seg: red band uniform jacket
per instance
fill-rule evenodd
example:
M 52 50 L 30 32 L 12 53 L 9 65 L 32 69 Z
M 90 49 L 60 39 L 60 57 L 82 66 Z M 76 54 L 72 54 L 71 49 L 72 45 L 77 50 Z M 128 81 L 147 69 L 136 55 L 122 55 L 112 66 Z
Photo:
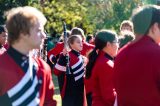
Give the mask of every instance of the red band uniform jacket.
M 51 72 L 50 67 L 42 60 L 30 58 L 33 64 L 31 65 L 34 67 L 29 68 L 29 66 L 31 63 L 31 62 L 29 63 L 29 59 L 27 56 L 23 55 L 11 47 L 8 50 L 0 56 L 0 105 L 7 106 L 56 106 L 56 102 L 53 98 L 54 90 L 54 86 L 52 80 Z
M 114 73 L 115 84 L 115 88 L 117 93 L 118 105 L 119 106 L 160 106 L 160 57 L 160 49 L 159 45 L 154 42 L 149 36 L 145 35 L 140 40 L 134 43 L 132 43 L 128 45 L 124 48 L 122 48 L 121 52 L 118 54 L 115 60 L 115 65 L 114 69 L 115 75 Z
M 64 47 L 64 43 L 62 42 L 58 42 L 55 47 L 48 52 L 48 56 L 49 60 L 53 63 L 56 63 L 57 59 L 59 56 L 58 56 L 62 51 Z M 83 50 L 81 51 L 81 55 L 86 56 L 94 47 L 95 46 L 86 42 L 83 42 Z
M 85 106 L 83 105 L 87 102 L 84 99 L 84 64 L 83 59 L 81 54 L 80 56 L 80 53 L 74 50 L 71 50 L 69 53 L 69 57 L 70 61 L 69 64 L 70 70 L 69 74 L 66 74 L 65 77 L 63 87 L 61 91 L 62 101 L 62 105 L 65 106 Z M 65 56 L 62 55 L 64 54 L 61 54 L 59 59 L 55 66 L 54 70 L 54 74 L 58 76 L 62 74 L 66 73 L 66 63 Z
M 113 106 L 115 98 L 115 93 L 113 85 L 113 58 L 112 58 L 107 54 L 102 51 L 98 51 L 100 52 L 97 58 L 93 68 L 92 70 L 91 79 L 90 79 L 92 83 L 92 106 Z

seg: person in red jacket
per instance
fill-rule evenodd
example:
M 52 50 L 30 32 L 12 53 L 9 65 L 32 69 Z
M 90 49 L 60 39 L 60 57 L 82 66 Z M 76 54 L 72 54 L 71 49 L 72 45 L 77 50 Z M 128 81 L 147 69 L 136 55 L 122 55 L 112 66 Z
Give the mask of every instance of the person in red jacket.
M 64 47 L 64 43 L 62 42 L 58 42 L 55 47 L 48 52 L 48 57 L 52 64 L 55 64 L 56 63 L 60 53 L 61 53 Z M 65 32 L 67 33 L 67 37 L 69 37 L 71 34 L 71 32 L 69 31 Z M 63 40 L 63 35 L 62 33 L 61 40 Z
M 83 48 L 81 52 L 82 55 L 85 56 L 94 48 L 94 45 L 90 44 L 86 42 L 85 41 L 84 31 L 80 28 L 75 27 L 71 30 L 71 34 L 68 34 L 68 37 L 74 35 L 80 35 L 82 38 L 83 44 Z M 62 42 L 58 42 L 60 43 L 57 43 L 55 47 L 48 52 L 48 56 L 50 60 L 53 64 L 56 63 L 58 56 L 62 51 L 64 46 L 64 43 Z
M 86 38 L 86 42 L 88 42 L 90 44 L 94 45 L 94 35 L 90 34 L 88 34 Z
M 65 74 L 65 77 L 63 86 L 61 91 L 62 101 L 62 106 L 85 106 L 86 101 L 85 103 L 84 99 L 85 101 L 84 88 L 84 64 L 83 57 L 80 53 L 80 50 L 81 52 L 83 46 L 82 44 L 82 40 L 80 36 L 78 35 L 72 35 L 70 38 L 69 36 L 68 43 L 71 50 L 69 53 L 69 72 L 67 75 L 66 70 L 67 70 L 66 65 L 66 61 L 67 61 L 65 56 L 66 54 L 67 53 L 65 47 L 64 49 L 62 54 L 61 54 L 59 59 L 55 66 L 54 70 L 54 74 L 58 76 L 62 74 Z
M 89 53 L 90 52 L 93 50 L 94 46 L 95 45 L 90 44 L 85 41 L 86 40 L 85 37 L 84 32 L 81 28 L 75 27 L 71 30 L 71 35 L 80 35 L 82 38 L 83 45 L 83 49 L 82 49 L 81 53 L 83 56 L 87 56 Z
M 6 30 L 4 26 L 0 25 L 0 55 L 4 53 L 6 50 L 7 49 L 3 46 L 6 44 L 7 40 L 7 34 Z
M 150 6 L 146 6 L 139 8 L 138 9 L 134 11 L 133 15 L 131 18 L 133 22 L 134 26 L 134 30 L 136 37 L 135 41 L 134 41 L 123 48 L 118 54 L 115 60 L 114 72 L 115 83 L 115 87 L 117 94 L 117 102 L 118 106 L 160 106 L 160 65 L 159 67 L 160 59 L 160 45 L 159 47 L 160 39 L 160 6 L 151 5 Z
M 83 48 L 81 52 L 81 53 L 83 56 L 88 57 L 88 54 L 94 49 L 94 45 L 90 44 L 89 43 L 85 41 L 85 37 L 84 32 L 81 28 L 76 27 L 71 30 L 71 35 L 76 35 L 77 34 L 81 36 L 82 38 Z M 88 106 L 89 105 L 91 101 L 90 97 L 91 93 L 90 95 L 91 82 L 87 79 L 85 79 L 84 83 L 85 81 L 85 87 L 87 99 Z M 85 59 L 89 60 L 87 58 Z
M 8 42 L 10 46 L 5 53 L 3 53 L 0 57 L 0 104 L 4 106 L 56 106 L 56 102 L 53 98 L 54 91 L 54 87 L 51 74 L 51 70 L 49 66 L 42 60 L 38 58 L 36 58 L 36 59 L 32 57 L 31 53 L 33 49 L 39 49 L 42 42 L 46 35 L 45 36 L 44 30 L 44 26 L 46 22 L 46 18 L 44 16 L 40 11 L 35 8 L 27 6 L 25 7 L 19 7 L 11 9 L 8 13 L 7 16 L 6 26 L 8 31 Z
M 102 30 L 98 32 L 95 38 L 95 48 L 89 55 L 89 61 L 86 67 L 86 78 L 91 80 L 92 86 L 92 106 L 113 106 L 115 100 L 115 96 L 116 94 L 114 90 L 113 81 L 113 61 L 117 53 L 119 45 L 118 42 L 118 38 L 116 33 L 112 31 L 106 30 Z

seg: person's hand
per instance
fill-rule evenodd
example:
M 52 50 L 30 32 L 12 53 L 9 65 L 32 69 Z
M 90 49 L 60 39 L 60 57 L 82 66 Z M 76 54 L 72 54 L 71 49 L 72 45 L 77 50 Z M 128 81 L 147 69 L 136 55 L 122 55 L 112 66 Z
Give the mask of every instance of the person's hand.
M 63 51 L 62 51 L 64 56 L 66 56 L 68 52 L 69 51 L 65 48 L 64 47 Z
M 84 56 L 82 56 L 84 63 L 85 68 L 88 62 L 88 58 Z

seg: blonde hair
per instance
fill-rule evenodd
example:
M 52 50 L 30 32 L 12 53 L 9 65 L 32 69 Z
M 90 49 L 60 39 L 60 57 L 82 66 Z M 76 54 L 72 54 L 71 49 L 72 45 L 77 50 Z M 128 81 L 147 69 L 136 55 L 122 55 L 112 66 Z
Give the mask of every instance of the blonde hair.
M 20 34 L 23 33 L 24 35 L 28 34 L 29 36 L 30 32 L 30 29 L 38 22 L 39 22 L 44 26 L 47 20 L 46 19 L 44 15 L 40 11 L 33 7 L 27 6 L 23 7 L 20 7 L 14 8 L 7 12 L 6 13 L 5 15 L 7 16 L 6 27 L 8 31 L 8 41 L 11 45 L 12 44 L 19 39 Z

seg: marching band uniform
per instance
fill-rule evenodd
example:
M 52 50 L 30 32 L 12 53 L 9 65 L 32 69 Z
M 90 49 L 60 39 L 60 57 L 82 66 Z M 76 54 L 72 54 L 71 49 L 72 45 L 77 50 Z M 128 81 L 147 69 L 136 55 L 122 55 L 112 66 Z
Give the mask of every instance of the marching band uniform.
M 84 73 L 84 68 L 83 59 L 79 52 L 75 51 L 76 50 L 71 50 L 69 53 L 70 62 L 69 65 L 70 70 L 70 74 L 66 74 L 65 77 L 63 86 L 61 91 L 62 101 L 62 106 L 84 106 L 84 105 L 86 101 L 84 99 L 84 77 L 83 79 Z M 54 70 L 54 74 L 58 76 L 64 73 L 66 73 L 66 64 L 65 55 L 64 57 L 62 53 L 62 56 L 61 54 L 59 60 L 56 64 Z
M 86 79 L 85 77 L 84 81 L 86 93 L 86 97 L 88 106 L 92 106 L 92 91 L 93 85 L 91 79 L 92 78 Z
M 59 56 L 58 56 L 62 51 L 64 47 L 64 43 L 62 42 L 58 42 L 54 48 L 49 51 L 48 52 L 48 57 L 49 59 L 53 64 L 56 63 L 57 59 Z
M 117 56 L 115 60 L 114 74 L 115 82 L 115 87 L 117 94 L 118 106 L 160 106 L 160 69 L 159 65 L 160 61 L 160 49 L 159 45 L 154 42 L 152 38 L 146 35 L 144 35 L 141 39 L 136 42 L 132 43 L 131 43 L 121 50 Z
M 52 63 L 56 63 L 58 55 L 59 54 L 61 53 L 64 47 L 64 43 L 62 42 L 58 42 L 55 47 L 48 52 L 48 55 L 49 59 Z M 92 50 L 94 47 L 95 46 L 84 41 L 83 42 L 83 48 L 81 52 L 81 55 L 85 56 L 89 53 L 87 52 L 91 52 L 89 51 Z
M 113 106 L 115 98 L 115 93 L 113 85 L 113 60 L 112 62 L 113 58 L 112 57 L 102 51 L 98 51 L 100 52 L 98 57 L 97 58 L 94 66 L 92 72 L 91 79 L 92 85 L 93 83 L 92 90 L 92 106 Z
M 39 59 L 34 59 L 29 56 L 29 57 L 20 53 L 10 46 L 9 49 L 4 53 L 0 56 L 0 104 L 6 106 L 56 106 L 56 102 L 53 98 L 54 90 L 54 86 L 52 80 L 51 71 L 48 65 L 43 61 Z
M 94 49 L 95 46 L 84 41 L 83 42 L 83 48 L 81 52 L 81 55 L 86 56 L 87 56 L 90 51 Z
M 56 63 L 60 53 L 61 53 L 64 47 L 64 43 L 62 42 L 58 42 L 55 47 L 48 52 L 48 57 L 49 59 L 52 63 Z M 84 41 L 83 42 L 83 48 L 81 52 L 81 55 L 86 56 L 87 56 L 90 51 L 94 48 L 94 45 L 88 43 Z M 60 73 L 62 74 L 58 76 L 58 81 L 60 90 L 61 92 L 62 88 L 64 81 L 64 73 Z M 88 81 L 85 81 L 85 87 L 88 94 L 88 89 L 90 89 L 91 83 L 89 82 L 88 84 Z M 89 91 L 90 93 L 90 90 Z

